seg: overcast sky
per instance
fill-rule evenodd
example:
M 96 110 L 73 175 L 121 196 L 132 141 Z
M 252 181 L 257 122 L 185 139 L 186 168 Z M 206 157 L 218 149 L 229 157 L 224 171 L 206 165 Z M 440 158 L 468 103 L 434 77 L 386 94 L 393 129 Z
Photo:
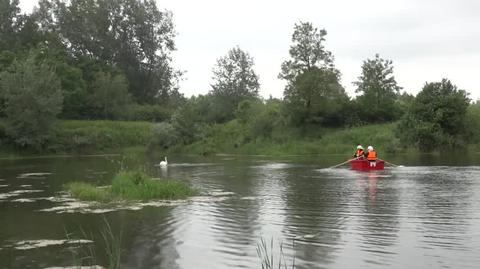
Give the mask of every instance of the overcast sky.
M 336 66 L 342 73 L 342 83 L 350 95 L 354 95 L 354 88 L 352 84 L 360 74 L 362 62 L 378 53 L 384 58 L 393 60 L 395 76 L 399 85 L 407 92 L 415 94 L 421 89 L 425 82 L 438 81 L 445 77 L 450 79 L 460 88 L 469 91 L 473 99 L 480 99 L 480 0 L 406 0 L 402 1 L 362 0 L 311 1 L 305 0 L 270 0 L 266 1 L 254 0 L 233 1 L 221 0 L 165 0 L 157 2 L 158 8 L 172 10 L 177 33 L 176 41 L 177 49 L 173 56 L 175 66 L 179 69 L 186 71 L 185 79 L 181 84 L 181 91 L 187 96 L 208 93 L 212 80 L 212 70 L 217 58 L 225 55 L 229 49 L 237 45 L 254 57 L 255 70 L 260 77 L 261 88 L 260 92 L 262 96 L 282 97 L 284 82 L 277 78 L 281 63 L 289 57 L 288 53 L 294 24 L 299 21 L 309 21 L 319 28 L 324 28 L 328 31 L 326 48 L 334 54 Z M 36 0 L 20 0 L 22 10 L 29 12 L 37 2 Z

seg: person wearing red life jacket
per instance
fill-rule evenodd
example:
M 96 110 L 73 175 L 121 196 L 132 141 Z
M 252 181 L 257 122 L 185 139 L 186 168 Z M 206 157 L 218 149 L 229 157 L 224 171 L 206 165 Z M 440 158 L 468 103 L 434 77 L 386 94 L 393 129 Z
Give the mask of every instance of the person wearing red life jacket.
M 364 150 L 362 146 L 363 145 L 359 145 L 358 144 L 357 149 L 353 157 L 357 159 L 363 158 L 365 154 Z

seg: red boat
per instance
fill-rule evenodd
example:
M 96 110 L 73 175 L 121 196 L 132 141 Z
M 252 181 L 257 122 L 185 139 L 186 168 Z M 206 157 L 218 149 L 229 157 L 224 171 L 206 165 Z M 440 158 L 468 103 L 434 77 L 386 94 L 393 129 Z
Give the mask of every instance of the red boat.
M 369 164 L 371 163 L 367 160 L 365 159 L 355 159 L 357 160 L 352 160 L 350 161 L 350 165 L 352 170 L 366 171 L 377 170 L 384 170 L 384 161 L 382 160 L 375 160 L 377 161 L 373 164 Z

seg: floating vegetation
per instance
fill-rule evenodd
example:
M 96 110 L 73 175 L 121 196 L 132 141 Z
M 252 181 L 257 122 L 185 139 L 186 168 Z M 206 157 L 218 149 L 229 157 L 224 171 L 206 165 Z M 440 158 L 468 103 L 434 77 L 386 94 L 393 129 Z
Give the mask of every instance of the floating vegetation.
M 100 188 L 88 183 L 78 182 L 74 182 L 66 185 L 66 189 L 74 198 L 85 201 L 109 202 L 113 201 L 136 200 L 146 201 L 153 199 L 184 199 L 194 195 L 198 192 L 185 183 L 177 180 L 154 180 L 141 171 L 130 172 L 122 171 L 115 176 L 111 186 Z

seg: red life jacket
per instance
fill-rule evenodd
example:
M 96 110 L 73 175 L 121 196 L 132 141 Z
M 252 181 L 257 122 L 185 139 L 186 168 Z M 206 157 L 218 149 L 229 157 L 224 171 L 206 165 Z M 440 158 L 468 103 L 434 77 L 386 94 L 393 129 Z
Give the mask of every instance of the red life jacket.
M 358 157 L 360 157 L 364 155 L 364 150 L 362 149 L 358 149 L 355 156 Z

